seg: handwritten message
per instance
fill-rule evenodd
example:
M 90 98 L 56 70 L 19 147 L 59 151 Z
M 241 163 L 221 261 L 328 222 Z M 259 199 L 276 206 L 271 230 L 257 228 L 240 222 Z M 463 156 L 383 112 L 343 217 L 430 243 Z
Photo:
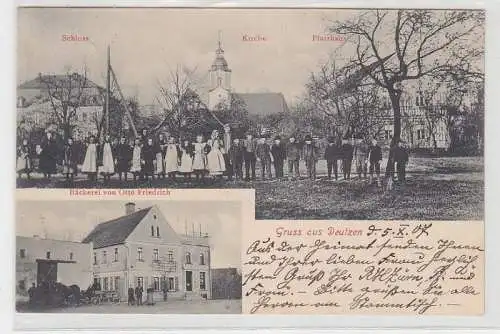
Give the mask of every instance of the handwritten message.
M 311 222 L 256 221 L 253 225 L 244 227 L 243 272 L 243 312 L 252 314 L 269 313 L 322 314 L 416 314 L 420 315 L 431 314 L 482 314 L 484 306 L 484 245 L 483 222 L 474 221 L 462 222 L 435 221 L 431 222 L 392 222 L 319 221 Z

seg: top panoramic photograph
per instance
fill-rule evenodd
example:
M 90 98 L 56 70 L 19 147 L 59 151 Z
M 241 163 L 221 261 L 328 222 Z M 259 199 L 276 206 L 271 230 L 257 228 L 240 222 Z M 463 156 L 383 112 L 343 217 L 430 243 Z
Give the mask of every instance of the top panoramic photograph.
M 368 9 L 98 8 L 18 8 L 17 46 L 16 161 L 17 188 L 131 188 L 172 189 L 179 188 L 256 189 L 256 219 L 477 220 L 484 219 L 484 94 L 485 12 L 480 10 Z

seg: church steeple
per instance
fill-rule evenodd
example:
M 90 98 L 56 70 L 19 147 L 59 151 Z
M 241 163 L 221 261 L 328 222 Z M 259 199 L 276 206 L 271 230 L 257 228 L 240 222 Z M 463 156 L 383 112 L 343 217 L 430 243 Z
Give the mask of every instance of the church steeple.
M 218 33 L 217 47 L 215 51 L 215 58 L 209 70 L 210 83 L 209 98 L 209 108 L 212 109 L 217 105 L 221 103 L 227 104 L 230 99 L 231 83 L 230 85 L 231 71 L 224 56 L 224 51 L 222 43 L 222 33 L 220 30 Z

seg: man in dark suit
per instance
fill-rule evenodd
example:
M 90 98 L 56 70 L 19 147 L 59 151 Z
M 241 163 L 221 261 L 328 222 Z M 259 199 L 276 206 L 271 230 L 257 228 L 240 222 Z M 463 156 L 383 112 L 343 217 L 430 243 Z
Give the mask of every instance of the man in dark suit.
M 271 152 L 274 162 L 273 160 L 276 176 L 277 179 L 281 178 L 285 175 L 283 170 L 284 166 L 284 161 L 286 158 L 286 154 L 285 149 L 282 143 L 281 144 L 281 140 L 280 136 L 276 136 L 273 144 L 271 148 Z
M 369 164 L 369 183 L 372 184 L 373 180 L 373 176 L 374 172 L 376 173 L 377 183 L 379 186 L 380 184 L 380 165 L 382 158 L 382 152 L 381 148 L 378 144 L 377 140 L 373 138 L 372 143 L 372 144 L 369 148 L 368 154 Z
M 331 179 L 332 169 L 334 173 L 335 180 L 338 180 L 338 160 L 342 158 L 341 154 L 340 149 L 336 143 L 335 142 L 335 138 L 331 137 L 328 140 L 328 145 L 325 150 L 325 155 L 324 155 L 326 162 L 327 160 L 327 165 L 328 179 Z
M 346 138 L 342 140 L 341 154 L 342 154 L 342 163 L 344 179 L 349 180 L 350 178 L 351 168 L 354 150 L 352 145 L 350 144 L 348 139 Z
M 250 133 L 246 135 L 248 136 L 244 142 L 244 153 L 245 169 L 246 173 L 245 178 L 248 182 L 250 179 L 250 168 L 251 170 L 251 179 L 255 181 L 256 153 L 256 142 L 253 137 Z

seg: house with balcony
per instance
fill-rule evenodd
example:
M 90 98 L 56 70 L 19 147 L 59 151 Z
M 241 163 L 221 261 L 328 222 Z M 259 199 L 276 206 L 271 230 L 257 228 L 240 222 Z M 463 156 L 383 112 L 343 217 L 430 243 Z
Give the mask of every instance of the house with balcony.
M 154 300 L 162 300 L 165 289 L 169 299 L 211 299 L 210 248 L 208 235 L 183 235 L 176 232 L 157 206 L 153 206 L 137 210 L 135 203 L 126 203 L 125 208 L 125 214 L 115 219 L 98 224 L 82 242 L 93 244 L 93 254 L 92 258 L 94 283 L 99 283 L 102 290 L 117 292 L 121 300 L 127 300 L 127 288 L 134 288 L 139 285 L 143 287 L 145 293 L 148 288 L 154 288 Z

